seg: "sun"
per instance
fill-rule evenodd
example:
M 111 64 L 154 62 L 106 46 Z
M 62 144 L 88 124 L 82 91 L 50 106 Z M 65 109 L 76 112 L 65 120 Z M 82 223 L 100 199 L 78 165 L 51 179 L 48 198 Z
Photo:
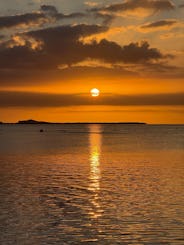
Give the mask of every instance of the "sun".
M 99 89 L 95 88 L 91 89 L 90 92 L 92 97 L 96 97 L 99 96 L 100 92 Z

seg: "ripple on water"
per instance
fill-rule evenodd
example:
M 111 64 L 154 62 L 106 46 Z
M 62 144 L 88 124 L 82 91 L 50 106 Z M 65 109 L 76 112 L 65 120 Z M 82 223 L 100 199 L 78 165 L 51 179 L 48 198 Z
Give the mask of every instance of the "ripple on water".
M 79 129 L 72 128 L 70 133 L 61 135 L 58 130 L 70 130 L 70 126 L 57 126 L 57 131 L 52 127 L 48 126 L 45 136 L 34 133 L 34 129 L 30 127 L 28 131 L 18 132 L 16 127 L 11 129 L 11 136 L 5 137 L 6 133 L 1 131 L 4 145 L 0 144 L 5 150 L 6 154 L 2 154 L 0 158 L 0 205 L 1 209 L 0 220 L 0 244 L 6 245 L 13 244 L 125 244 L 184 244 L 184 226 L 183 221 L 184 215 L 183 176 L 184 172 L 183 159 L 183 143 L 182 139 L 184 127 L 159 126 L 130 126 L 116 125 L 116 129 L 111 125 L 91 125 L 87 126 L 81 125 Z M 82 134 L 73 133 L 77 130 L 86 132 Z M 123 132 L 119 135 L 115 133 L 119 131 Z M 10 145 L 9 151 L 5 144 Z M 22 146 L 26 144 L 26 148 Z

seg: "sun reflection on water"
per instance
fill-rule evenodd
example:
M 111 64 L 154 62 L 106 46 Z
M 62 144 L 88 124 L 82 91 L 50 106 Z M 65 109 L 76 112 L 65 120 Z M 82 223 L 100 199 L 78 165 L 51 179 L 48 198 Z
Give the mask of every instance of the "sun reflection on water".
M 89 184 L 89 188 L 88 188 L 92 193 L 91 203 L 93 207 L 92 212 L 91 210 L 90 214 L 93 218 L 97 218 L 101 216 L 101 214 L 103 211 L 101 208 L 99 201 L 100 183 L 101 176 L 100 163 L 101 143 L 101 136 L 102 138 L 101 131 L 101 125 L 95 124 L 91 124 L 89 127 L 89 132 L 90 152 L 90 169 Z

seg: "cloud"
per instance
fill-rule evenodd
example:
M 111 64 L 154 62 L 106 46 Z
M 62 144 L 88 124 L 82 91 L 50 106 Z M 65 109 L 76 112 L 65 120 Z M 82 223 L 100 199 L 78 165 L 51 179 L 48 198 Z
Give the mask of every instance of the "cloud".
M 51 14 L 57 14 L 58 12 L 55 6 L 51 5 L 41 5 L 40 10 L 41 8 L 41 11 Z
M 95 16 L 93 17 L 98 18 L 103 20 L 102 24 L 105 25 L 110 25 L 116 16 L 112 14 L 102 13 L 98 12 L 93 15 Z
M 0 69 L 11 69 L 15 68 L 28 69 L 54 69 L 63 64 L 70 66 L 77 63 L 85 60 L 89 58 L 103 61 L 104 62 L 112 64 L 125 63 L 147 63 L 158 60 L 168 58 L 168 57 L 155 48 L 151 48 L 148 42 L 136 43 L 132 43 L 122 46 L 115 42 L 111 42 L 106 39 L 103 39 L 98 42 L 94 41 L 90 43 L 84 43 L 80 40 L 91 35 L 102 33 L 108 31 L 108 27 L 104 26 L 80 24 L 82 25 L 66 26 L 61 26 L 33 31 L 18 35 L 11 39 L 11 40 L 0 43 Z
M 124 79 L 128 77 L 133 77 L 131 76 L 137 77 L 140 75 L 134 71 L 128 71 L 121 67 L 103 67 L 101 63 L 98 67 L 87 66 L 83 63 L 79 63 L 78 66 L 76 65 L 69 68 L 65 68 L 61 67 L 62 68 L 57 70 L 55 69 L 43 70 L 33 69 L 35 70 L 27 69 L 28 70 L 22 69 L 0 69 L 0 78 L 1 76 L 0 88 L 15 87 L 22 87 L 40 85 L 53 83 L 54 84 L 58 84 L 58 80 L 60 85 L 62 84 L 69 83 L 77 78 L 84 81 L 91 79 L 92 80 L 98 79 L 100 80 L 109 79 L 113 80 L 114 79 Z
M 81 18 L 86 16 L 86 14 L 80 12 L 76 12 L 69 14 L 67 14 L 59 13 L 55 6 L 51 5 L 41 5 L 40 10 L 44 12 L 44 13 L 49 15 L 55 18 L 57 19 L 55 20 L 58 20 L 70 18 Z
M 178 106 L 184 105 L 184 93 L 155 94 L 128 95 L 108 94 L 101 94 L 101 96 L 96 99 L 91 98 L 88 94 L 56 94 L 42 93 L 24 92 L 4 91 L 0 91 L 0 107 L 60 107 L 74 106 L 95 105 L 100 105 L 123 106 L 150 106 L 154 105 L 171 106 L 171 105 Z
M 104 39 L 109 39 L 107 38 L 111 39 L 113 35 L 127 31 L 127 28 L 123 26 L 119 27 L 112 27 L 108 28 L 108 30 L 107 31 L 92 35 L 82 38 L 79 40 L 86 44 L 88 43 L 88 44 L 93 42 L 94 40 L 98 42 L 99 42 Z
M 40 50 L 42 48 L 43 44 L 40 40 L 37 40 L 33 38 L 29 37 L 25 35 L 13 35 L 11 39 L 12 40 L 10 40 L 6 42 L 6 47 L 10 49 L 11 49 L 15 47 L 23 47 L 28 46 L 26 47 L 32 50 Z
M 162 62 L 159 62 L 136 65 L 135 64 L 131 66 L 132 65 L 127 66 L 127 70 L 136 72 L 142 76 L 146 77 L 163 78 L 173 79 L 175 78 L 182 79 L 184 75 L 184 71 L 183 67 L 176 66 L 172 65 L 168 65 L 168 63 L 164 62 L 160 61 Z
M 93 51 L 90 55 L 91 58 L 94 58 L 102 60 L 109 63 L 144 63 L 148 62 L 152 60 L 158 60 L 164 58 L 164 55 L 158 50 L 154 48 L 150 48 L 149 44 L 148 42 L 136 43 L 131 43 L 122 47 L 116 43 L 115 42 L 111 42 L 105 39 L 104 39 L 99 42 L 100 43 L 94 42 L 90 44 L 89 45 L 89 51 Z
M 177 39 L 175 38 L 179 39 L 179 38 L 183 39 L 184 37 L 184 33 L 182 32 L 174 31 L 176 32 L 171 32 L 164 34 L 160 36 L 160 39 L 170 39 L 172 38 Z
M 163 11 L 166 11 L 175 9 L 175 5 L 169 0 L 126 0 L 121 3 L 117 3 L 108 5 L 104 7 L 97 7 L 91 8 L 90 12 L 95 12 L 103 15 L 104 14 L 112 15 L 112 19 L 117 15 L 121 14 L 125 15 L 134 15 L 138 17 L 146 16 L 152 14 Z
M 106 10 L 112 12 L 117 12 L 131 10 L 135 10 L 140 8 L 149 9 L 156 11 L 160 11 L 171 10 L 175 8 L 174 4 L 169 0 L 132 0 L 127 0 L 122 3 L 114 4 L 108 6 L 102 9 L 102 10 Z
M 14 40 L 10 40 L 6 42 L 0 43 L 0 68 L 34 68 L 39 67 L 40 69 L 45 68 L 56 68 L 60 64 L 71 64 L 83 60 L 86 56 L 83 44 L 78 41 L 80 37 L 84 37 L 92 34 L 101 32 L 106 30 L 108 28 L 94 25 L 90 26 L 86 25 L 79 25 L 75 26 L 61 26 L 53 28 L 49 28 L 25 33 L 20 36 L 21 43 L 16 43 L 16 45 L 11 45 L 14 44 Z M 31 47 L 30 40 L 32 40 L 36 43 L 43 43 L 42 49 L 33 50 Z
M 140 27 L 144 29 L 156 28 L 165 27 L 165 26 L 168 27 L 172 26 L 178 23 L 178 21 L 176 20 L 171 20 L 167 19 L 169 20 L 163 20 L 157 21 L 143 25 L 143 26 Z
M 168 31 L 172 29 L 175 29 L 176 33 L 177 32 L 177 28 L 179 30 L 183 28 L 184 24 L 184 23 L 181 22 L 175 19 L 166 19 L 164 20 L 160 20 L 153 22 L 147 23 L 137 28 L 138 31 L 141 32 L 145 32 L 162 31 Z
M 78 12 L 69 14 L 63 14 L 58 12 L 55 6 L 49 5 L 41 5 L 40 10 L 41 11 L 31 13 L 27 13 L 18 15 L 8 16 L 1 16 L 0 19 L 0 29 L 4 29 L 11 28 L 35 26 L 40 26 L 47 23 L 49 24 L 54 23 L 60 20 L 64 19 L 77 18 L 81 18 L 87 16 L 83 13 Z
M 11 16 L 1 16 L 0 19 L 0 29 L 9 28 L 24 26 L 36 25 L 40 25 L 48 22 L 48 18 L 42 13 L 26 13 L 26 14 Z
M 86 1 L 85 4 L 86 5 L 91 7 L 98 6 L 100 4 L 96 2 Z

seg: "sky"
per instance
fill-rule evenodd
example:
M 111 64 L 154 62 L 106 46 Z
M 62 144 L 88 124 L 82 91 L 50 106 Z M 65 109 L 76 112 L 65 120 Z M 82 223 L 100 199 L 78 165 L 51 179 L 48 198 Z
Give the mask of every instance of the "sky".
M 184 0 L 118 0 L 112 1 L 104 0 L 0 0 L 0 122 L 16 122 L 20 120 L 32 119 L 53 122 L 126 122 L 169 123 L 184 123 L 184 68 Z M 92 97 L 89 92 L 93 88 L 99 88 L 100 96 Z

